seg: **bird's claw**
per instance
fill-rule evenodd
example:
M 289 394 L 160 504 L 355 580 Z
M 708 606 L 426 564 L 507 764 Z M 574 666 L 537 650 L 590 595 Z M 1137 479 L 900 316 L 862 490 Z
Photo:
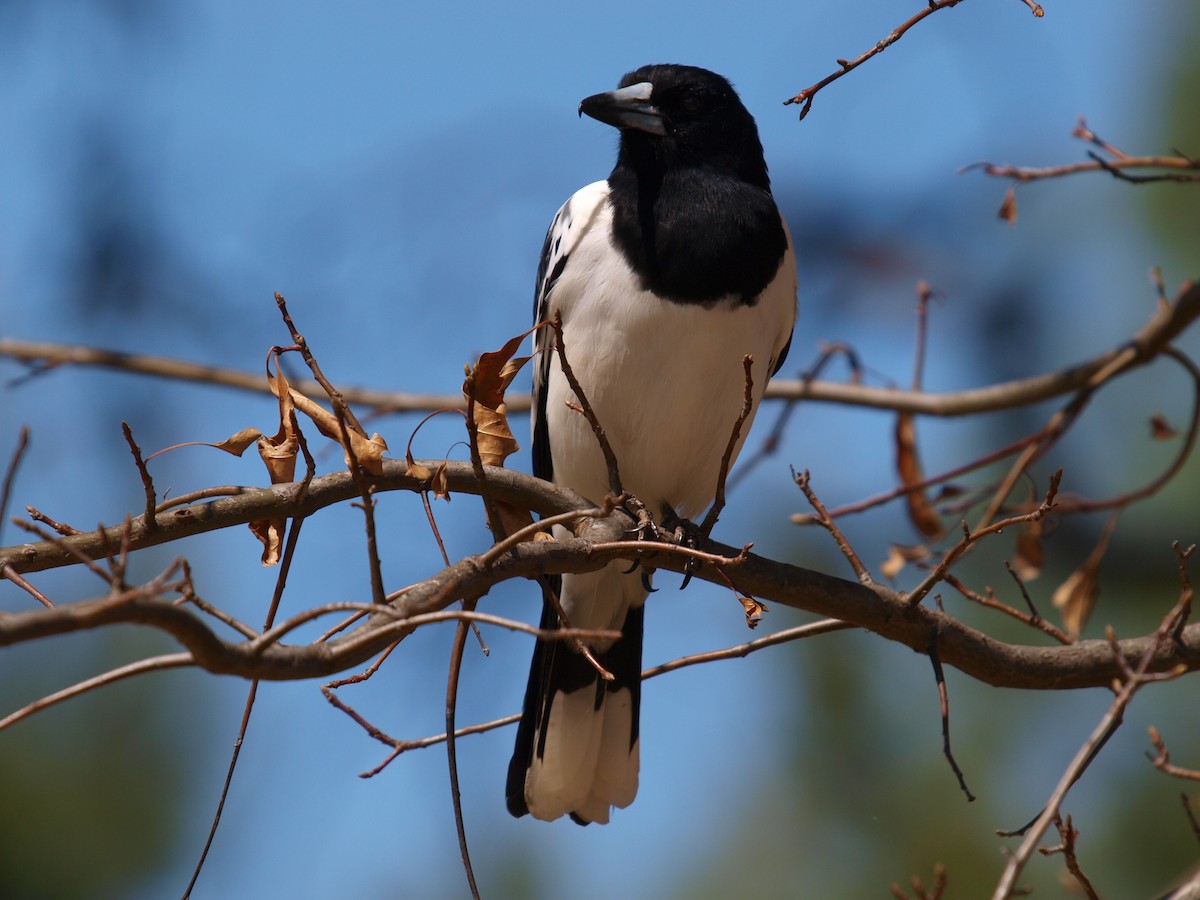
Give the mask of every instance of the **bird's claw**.
M 627 496 L 622 503 L 626 512 L 636 523 L 633 528 L 626 530 L 626 535 L 636 535 L 638 540 L 652 540 L 659 541 L 663 540 L 662 532 L 650 513 L 642 502 L 631 496 Z
M 697 546 L 702 535 L 700 527 L 689 520 L 672 515 L 666 525 L 673 526 L 673 533 L 674 541 L 677 545 L 693 549 Z M 697 562 L 694 557 L 688 556 L 684 570 L 684 577 L 680 585 L 680 591 L 688 586 L 697 567 Z

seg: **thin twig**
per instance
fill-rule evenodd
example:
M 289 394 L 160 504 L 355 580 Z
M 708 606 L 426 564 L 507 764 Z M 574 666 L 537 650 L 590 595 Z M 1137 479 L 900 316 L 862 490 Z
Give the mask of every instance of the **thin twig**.
M 5 563 L 0 566 L 0 577 L 9 580 L 25 591 L 46 608 L 54 608 L 53 602 L 20 574 L 13 569 L 11 565 Z
M 551 322 L 555 337 L 555 347 L 559 360 L 561 370 L 579 404 L 577 408 L 586 418 L 599 444 L 607 469 L 610 493 L 614 496 L 620 496 L 623 492 L 617 460 L 601 423 L 576 377 L 566 354 L 561 311 L 556 309 L 554 318 Z
M 154 531 L 157 527 L 156 515 L 157 503 L 156 494 L 152 478 L 143 459 L 141 450 L 135 440 L 130 426 L 127 421 L 122 421 L 122 431 L 133 457 L 144 489 L 145 501 L 144 522 L 148 531 Z
M 1073 827 L 1072 818 L 1068 815 L 1065 821 L 1059 816 L 1055 816 L 1054 823 L 1062 841 L 1059 846 L 1051 848 L 1039 848 L 1039 852 L 1043 855 L 1048 856 L 1058 853 L 1062 854 L 1068 871 L 1075 880 L 1079 890 L 1090 900 L 1101 900 L 1090 881 L 1083 872 L 1078 860 L 1076 849 L 1076 840 L 1079 832 Z
M 446 747 L 452 802 L 461 859 L 472 897 L 479 900 L 480 896 L 471 862 L 463 814 L 458 774 L 456 746 L 456 717 L 457 695 L 462 660 L 468 629 L 465 620 L 456 628 L 451 651 L 447 685 L 445 715 L 447 740 Z M 476 599 L 470 599 L 463 602 L 464 612 L 472 612 Z
M 1075 642 L 1072 637 L 1043 618 L 1035 611 L 1031 614 L 1027 614 L 1000 601 L 989 587 L 986 595 L 973 591 L 964 584 L 951 572 L 946 572 L 942 580 L 948 584 L 969 600 L 984 607 L 995 609 L 1045 633 L 1065 646 Z M 1028 601 L 1028 595 L 1021 583 L 1022 590 Z M 1015 579 L 1016 574 L 1012 572 Z
M 1013 895 L 1016 880 L 1048 827 L 1059 814 L 1062 803 L 1071 787 L 1077 782 L 1096 755 L 1099 749 L 1112 735 L 1123 719 L 1124 712 L 1138 690 L 1151 681 L 1165 680 L 1184 674 L 1181 668 L 1149 675 L 1150 663 L 1170 634 L 1183 610 L 1178 602 L 1164 618 L 1156 631 L 1152 642 L 1135 666 L 1130 666 L 1122 654 L 1110 627 L 1109 641 L 1114 653 L 1114 659 L 1125 674 L 1116 691 L 1116 696 L 1106 713 L 1065 770 L 1044 809 L 1027 830 L 1019 848 L 1011 854 L 991 899 L 1004 900 Z
M 1157 752 L 1157 756 L 1153 757 L 1147 753 L 1155 768 L 1173 777 L 1189 780 L 1200 781 L 1200 770 L 1185 768 L 1170 763 L 1169 753 L 1159 732 L 1154 726 L 1149 726 L 1149 737 Z
M 692 654 L 643 670 L 641 680 L 646 681 L 682 668 L 723 660 L 743 658 L 765 648 L 823 634 L 855 628 L 852 624 L 833 619 L 826 619 L 785 630 L 744 643 L 714 651 Z M 410 740 L 395 740 L 362 721 L 363 726 L 378 740 L 391 746 L 394 751 L 377 767 L 359 776 L 365 778 L 373 777 L 400 755 L 411 750 L 426 748 L 446 741 L 446 733 Z M 456 729 L 455 736 L 460 737 L 483 733 L 513 724 L 520 720 L 520 714 L 514 714 L 502 718 Z
M 0 537 L 2 537 L 4 524 L 12 489 L 18 469 L 29 444 L 29 427 L 23 424 L 19 430 L 16 444 L 5 471 L 3 481 L 0 485 Z
M 743 357 L 744 379 L 744 393 L 743 404 L 731 432 L 727 446 L 721 460 L 714 499 L 699 529 L 700 534 L 706 537 L 709 535 L 725 505 L 726 482 L 732 460 L 738 448 L 742 430 L 754 408 L 753 385 L 753 359 L 750 354 Z
M 942 580 L 951 567 L 970 547 L 988 535 L 1000 532 L 1015 525 L 1040 520 L 1052 510 L 1062 476 L 1060 468 L 1051 476 L 1048 489 L 1042 503 L 1033 511 L 997 522 L 972 532 L 963 522 L 964 537 L 945 553 L 942 559 L 929 574 L 908 596 L 908 602 L 912 605 L 918 605 L 935 585 Z
M 69 687 L 43 697 L 0 719 L 0 731 L 34 714 L 64 701 L 127 678 L 165 669 L 194 666 L 195 662 L 191 654 L 186 652 L 151 657 L 125 665 L 77 683 Z
M 785 105 L 803 103 L 799 117 L 802 121 L 811 109 L 814 97 L 822 89 L 882 52 L 903 37 L 908 30 L 934 13 L 957 5 L 962 0 L 929 0 L 926 7 L 898 26 L 872 47 L 853 60 L 836 59 L 839 69 L 820 81 L 802 90 L 792 97 L 784 101 Z M 1042 7 L 1032 0 L 1024 0 L 1035 16 L 1039 17 L 1043 15 Z
M 798 474 L 793 468 L 792 473 L 793 479 L 817 514 L 817 520 L 831 535 L 856 574 L 860 583 L 868 586 L 875 583 L 870 573 L 812 489 L 810 483 L 810 473 L 806 470 Z
M 183 895 L 183 900 L 188 900 L 195 887 L 215 838 L 243 744 L 256 698 L 259 679 L 251 679 L 239 727 L 213 819 L 199 858 Z M 288 531 L 284 552 L 281 559 L 272 598 L 264 623 L 264 632 L 272 625 L 282 598 L 303 522 L 303 517 L 297 517 Z
M 323 389 L 331 402 L 341 434 L 341 439 L 350 471 L 359 489 L 365 524 L 369 571 L 373 600 L 381 605 L 385 603 L 386 592 L 384 587 L 376 534 L 375 505 L 372 487 L 355 451 L 349 432 L 351 428 L 363 438 L 367 434 L 339 390 L 326 378 L 302 333 L 300 333 L 288 311 L 285 298 L 278 292 L 274 292 L 275 300 L 284 322 L 297 348 L 316 381 Z M 305 479 L 303 491 L 307 486 L 315 469 L 315 464 L 305 448 L 306 459 L 309 463 L 309 477 Z
M 974 802 L 976 798 L 968 788 L 965 777 L 954 756 L 951 748 L 948 692 L 943 667 L 938 653 L 936 635 L 930 644 L 928 654 L 934 672 L 939 698 L 943 744 L 943 753 L 958 781 L 960 787 L 969 802 Z

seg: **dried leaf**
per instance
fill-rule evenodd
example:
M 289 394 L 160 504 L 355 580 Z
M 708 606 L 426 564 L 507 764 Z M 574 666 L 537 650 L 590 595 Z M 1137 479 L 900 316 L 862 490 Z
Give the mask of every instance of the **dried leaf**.
M 1072 637 L 1078 637 L 1084 628 L 1098 597 L 1098 583 L 1096 567 L 1086 564 L 1071 574 L 1053 593 L 1052 600 L 1055 607 L 1061 610 L 1064 627 Z
M 746 596 L 739 596 L 738 598 L 744 609 L 747 627 L 754 630 L 760 622 L 763 614 L 768 611 L 768 606 L 752 597 Z
M 504 403 L 495 409 L 481 405 L 477 400 L 473 410 L 477 428 L 477 444 L 481 461 L 486 465 L 502 467 L 508 456 L 521 448 L 512 433 L 506 417 Z
M 494 410 L 503 404 L 505 391 L 513 379 L 530 357 L 514 358 L 513 355 L 533 329 L 512 338 L 499 350 L 483 353 L 469 373 L 468 380 L 473 376 L 476 402 Z M 464 383 L 464 394 L 467 387 Z
M 511 535 L 533 523 L 533 516 L 527 508 L 506 503 L 502 501 L 494 501 L 493 506 L 500 520 L 505 534 Z M 548 533 L 541 531 L 533 534 L 532 541 L 553 539 Z
M 243 429 L 221 442 L 209 445 L 239 457 L 243 455 L 244 451 L 262 437 L 261 431 L 252 427 Z
M 262 564 L 265 568 L 276 565 L 280 562 L 283 533 L 286 526 L 286 519 L 275 519 L 271 520 L 257 520 L 249 523 L 250 530 L 263 543 Z
M 1087 560 L 1056 589 L 1052 596 L 1052 604 L 1061 611 L 1064 626 L 1072 637 L 1078 637 L 1085 626 L 1099 596 L 1098 570 L 1117 522 L 1117 515 L 1110 518 L 1100 539 Z
M 507 457 L 520 449 L 507 421 L 503 395 L 513 378 L 530 358 L 512 356 L 533 328 L 507 341 L 501 349 L 481 354 L 474 367 L 468 369 L 463 386 L 464 397 L 473 402 L 473 412 L 477 435 L 477 447 L 482 463 L 502 468 Z
M 1004 199 L 998 212 L 998 217 L 1004 220 L 1010 225 L 1015 225 L 1017 221 L 1017 210 L 1015 198 L 1015 187 L 1010 187 L 1006 193 Z
M 1178 430 L 1160 412 L 1152 416 L 1150 423 L 1151 433 L 1152 439 L 1160 441 L 1168 440 L 1178 436 Z
M 288 483 L 294 480 L 299 448 L 299 428 L 292 397 L 286 379 L 280 370 L 275 377 L 280 388 L 278 392 L 280 423 L 277 433 L 272 438 L 260 435 L 257 440 L 258 452 L 266 467 L 272 484 Z M 250 530 L 263 545 L 262 562 L 263 566 L 274 566 L 280 561 L 282 541 L 286 526 L 286 518 L 275 518 L 249 522 Z
M 1045 562 L 1045 553 L 1041 540 L 1043 528 L 1041 520 L 1027 522 L 1017 535 L 1013 568 L 1020 579 L 1027 581 L 1036 579 L 1040 574 Z
M 907 563 L 928 558 L 930 554 L 929 549 L 924 545 L 907 546 L 894 544 L 890 544 L 888 556 L 880 566 L 881 574 L 886 578 L 894 581 Z
M 342 429 L 335 414 L 290 386 L 280 371 L 274 376 L 268 375 L 268 383 L 272 392 L 279 396 L 284 392 L 288 393 L 295 408 L 310 418 L 323 435 L 344 446 Z M 373 475 L 383 475 L 382 457 L 388 448 L 386 442 L 378 433 L 368 438 L 350 423 L 345 424 L 354 458 L 363 469 Z M 346 464 L 350 465 L 350 453 L 345 456 Z
M 915 421 L 911 414 L 902 413 L 897 416 L 895 433 L 897 468 L 901 483 L 906 487 L 913 488 L 924 480 L 917 449 Z M 923 536 L 937 538 L 944 530 L 940 516 L 923 491 L 914 489 L 905 494 L 910 520 Z
M 431 484 L 431 488 L 435 497 L 449 502 L 451 498 L 448 488 L 447 469 L 447 462 L 443 461 L 432 475 Z

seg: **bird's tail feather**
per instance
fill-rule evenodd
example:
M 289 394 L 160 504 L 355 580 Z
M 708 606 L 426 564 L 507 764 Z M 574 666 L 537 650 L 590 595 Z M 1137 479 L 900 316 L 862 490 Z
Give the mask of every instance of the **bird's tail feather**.
M 603 681 L 591 663 L 564 641 L 538 641 L 535 648 L 515 750 L 508 770 L 507 807 L 515 817 L 530 813 L 536 818 L 551 820 L 568 813 L 578 823 L 608 822 L 611 806 L 625 807 L 634 800 L 638 782 L 640 682 L 645 591 L 638 576 L 623 575 L 619 564 L 597 572 L 570 576 L 561 596 L 572 624 L 582 627 L 612 627 L 595 619 L 617 616 L 622 637 L 609 646 L 592 650 L 599 663 L 614 676 L 612 681 Z M 556 629 L 560 623 L 552 604 L 544 602 L 541 628 Z M 544 590 L 560 590 L 557 577 L 545 581 Z

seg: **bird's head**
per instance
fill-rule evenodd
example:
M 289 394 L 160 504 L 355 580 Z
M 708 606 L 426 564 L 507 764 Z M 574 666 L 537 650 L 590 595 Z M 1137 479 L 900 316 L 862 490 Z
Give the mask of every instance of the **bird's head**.
M 746 180 L 766 186 L 766 169 L 755 122 L 726 78 L 705 69 L 675 64 L 644 66 L 625 75 L 616 90 L 590 96 L 582 101 L 578 111 L 621 130 L 621 159 L 637 168 L 640 161 L 652 157 L 660 166 L 700 166 L 733 171 Z

